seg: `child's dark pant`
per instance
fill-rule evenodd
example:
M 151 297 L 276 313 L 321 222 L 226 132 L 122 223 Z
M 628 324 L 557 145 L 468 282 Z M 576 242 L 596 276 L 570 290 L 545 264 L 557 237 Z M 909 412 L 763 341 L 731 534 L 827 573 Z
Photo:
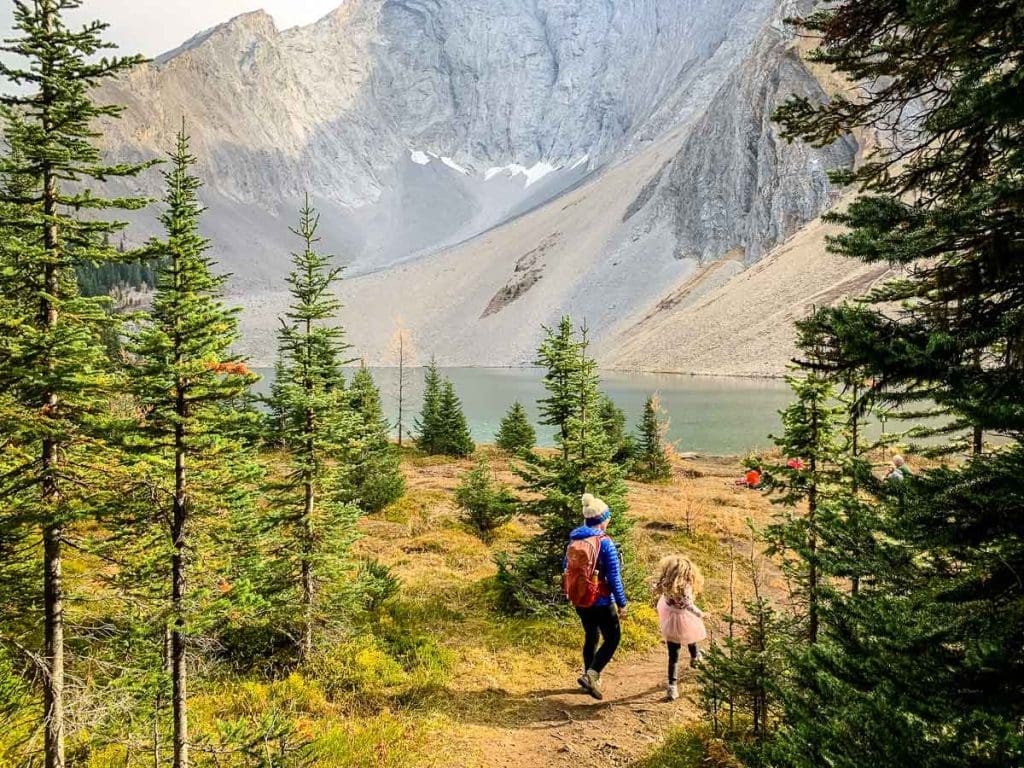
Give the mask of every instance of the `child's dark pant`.
M 667 642 L 668 654 L 668 680 L 670 684 L 674 684 L 678 682 L 678 666 L 681 644 L 672 642 Z M 691 661 L 696 660 L 698 653 L 698 648 L 696 643 L 692 643 L 687 646 Z

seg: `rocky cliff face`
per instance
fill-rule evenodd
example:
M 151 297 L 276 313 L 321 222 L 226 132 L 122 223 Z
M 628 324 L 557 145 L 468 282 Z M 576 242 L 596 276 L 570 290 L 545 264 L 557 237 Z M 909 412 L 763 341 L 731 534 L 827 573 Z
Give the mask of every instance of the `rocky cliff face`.
M 824 98 L 821 87 L 805 68 L 784 27 L 783 17 L 796 10 L 797 3 L 781 3 L 745 57 L 738 63 L 695 124 L 676 155 L 659 172 L 629 208 L 625 221 L 635 232 L 646 233 L 668 227 L 674 240 L 677 256 L 706 262 L 730 253 L 749 265 L 831 205 L 836 194 L 827 181 L 827 169 L 850 166 L 858 149 L 852 140 L 845 140 L 823 150 L 815 150 L 801 143 L 787 144 L 779 138 L 771 117 L 776 107 L 792 93 L 814 99 Z
M 205 184 L 206 230 L 240 294 L 257 297 L 246 320 L 257 330 L 274 308 L 291 245 L 287 227 L 303 191 L 322 209 L 324 244 L 352 266 L 350 273 L 383 282 L 411 308 L 405 318 L 447 363 L 517 362 L 533 342 L 538 324 L 565 310 L 590 317 L 598 334 L 626 314 L 640 311 L 698 263 L 738 252 L 748 264 L 827 207 L 833 198 L 825 170 L 852 161 L 853 146 L 822 152 L 780 144 L 768 117 L 778 100 L 793 91 L 821 97 L 820 89 L 791 50 L 781 19 L 795 0 L 350 0 L 314 25 L 279 32 L 265 13 L 247 14 L 199 35 L 118 83 L 103 95 L 128 107 L 125 119 L 110 127 L 110 149 L 116 156 L 149 157 L 167 148 L 184 115 Z M 475 275 L 472 307 L 442 307 L 422 292 L 456 262 L 465 275 Z M 497 327 L 514 329 L 505 349 L 477 344 Z M 154 226 L 151 212 L 134 222 L 140 236 Z M 412 271 L 400 266 L 416 258 L 417 283 L 404 283 Z M 364 351 L 374 360 L 378 341 L 366 334 Z M 155 173 L 142 182 L 145 192 L 159 192 Z

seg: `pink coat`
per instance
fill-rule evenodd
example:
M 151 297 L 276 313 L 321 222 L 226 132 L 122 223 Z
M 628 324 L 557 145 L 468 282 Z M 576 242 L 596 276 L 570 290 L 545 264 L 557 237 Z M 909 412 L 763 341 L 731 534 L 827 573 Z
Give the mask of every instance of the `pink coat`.
M 692 593 L 688 590 L 679 607 L 668 602 L 664 596 L 659 598 L 657 607 L 662 635 L 665 641 L 686 645 L 706 639 L 707 634 L 700 610 L 693 604 Z

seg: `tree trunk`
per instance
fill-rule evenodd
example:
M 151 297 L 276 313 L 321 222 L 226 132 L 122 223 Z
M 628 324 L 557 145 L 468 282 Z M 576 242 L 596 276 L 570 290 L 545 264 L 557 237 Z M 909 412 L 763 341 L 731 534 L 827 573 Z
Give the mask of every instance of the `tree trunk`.
M 59 457 L 57 441 L 44 438 L 41 448 L 42 474 L 41 490 L 44 513 L 49 518 L 44 529 L 44 653 L 47 667 L 43 682 L 45 735 L 44 740 L 45 768 L 65 768 L 63 583 L 62 578 L 62 536 L 61 503 L 57 477 Z M 58 313 L 52 297 L 58 296 L 60 288 L 58 267 L 60 255 L 59 231 L 55 222 L 58 195 L 57 176 L 48 165 L 43 173 L 44 248 L 48 257 L 44 272 L 45 295 L 41 298 L 39 324 L 45 335 L 52 333 L 58 322 Z M 41 93 L 43 134 L 49 136 L 54 130 L 50 109 L 56 99 L 47 76 L 52 74 L 48 63 L 44 63 Z M 43 408 L 47 418 L 55 418 L 59 404 L 56 392 L 46 392 L 43 398 Z M 54 10 L 49 3 L 41 7 L 46 34 L 53 32 Z M 47 355 L 46 366 L 52 372 L 55 362 Z
M 44 747 L 46 768 L 65 768 L 64 751 L 64 665 L 63 598 L 61 540 L 64 531 L 59 524 L 50 524 L 44 532 L 44 547 L 45 655 L 47 667 L 43 682 L 44 694 L 45 742 Z M 54 488 L 44 490 L 51 502 L 56 505 L 56 492 Z M 55 449 L 51 443 L 44 448 L 44 454 Z
M 186 576 L 185 550 L 187 513 L 185 456 L 184 451 L 184 426 L 180 423 L 175 426 L 175 495 L 173 504 L 172 539 L 173 543 L 172 566 L 172 601 L 171 658 L 174 768 L 187 768 L 189 760 L 187 705 L 186 624 L 185 618 Z M 178 404 L 179 415 L 184 413 L 184 399 L 179 389 Z
M 730 545 L 729 601 L 728 628 L 728 646 L 730 650 L 730 658 L 731 660 L 734 640 L 735 608 L 735 554 L 734 547 Z M 734 717 L 735 704 L 734 697 L 734 688 L 730 685 L 727 702 L 729 707 L 729 729 L 730 733 L 734 733 L 735 726 Z
M 404 339 L 400 330 L 399 335 L 399 370 L 398 393 L 398 420 L 397 424 L 398 430 L 398 445 L 400 449 L 403 444 L 403 428 L 404 394 Z
M 304 482 L 304 505 L 303 510 L 304 540 L 303 556 L 301 565 L 302 594 L 304 614 L 304 623 L 302 643 L 302 654 L 305 659 L 311 654 L 313 645 L 314 587 L 312 564 L 312 557 L 314 545 L 314 524 L 315 492 L 313 478 L 307 475 Z M 307 410 L 306 417 L 307 443 L 307 461 L 311 462 L 314 456 L 315 446 L 313 437 L 315 426 L 313 410 Z

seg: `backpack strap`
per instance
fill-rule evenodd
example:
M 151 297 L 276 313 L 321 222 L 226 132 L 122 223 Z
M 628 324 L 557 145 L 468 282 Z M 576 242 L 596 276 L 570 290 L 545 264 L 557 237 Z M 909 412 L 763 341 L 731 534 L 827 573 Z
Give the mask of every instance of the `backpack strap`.
M 595 571 L 603 580 L 603 577 L 600 572 L 600 559 L 602 548 L 602 544 L 604 540 L 610 540 L 610 537 L 603 533 L 598 536 L 593 538 L 596 540 L 595 547 L 596 545 L 595 558 Z

